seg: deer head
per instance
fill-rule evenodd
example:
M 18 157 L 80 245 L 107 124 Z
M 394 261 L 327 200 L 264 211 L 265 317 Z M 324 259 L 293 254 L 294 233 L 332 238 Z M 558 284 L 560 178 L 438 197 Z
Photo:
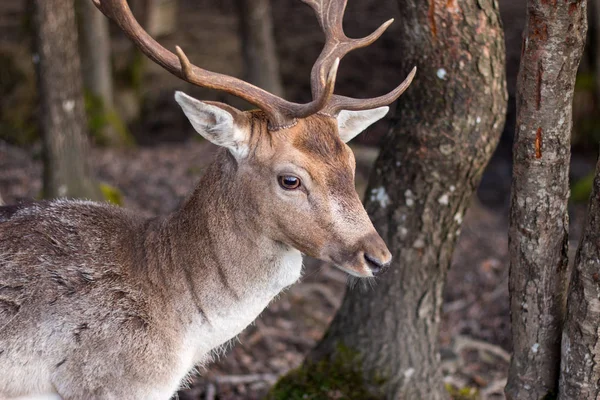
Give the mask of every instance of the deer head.
M 126 33 L 147 56 L 173 74 L 193 84 L 230 93 L 257 106 L 261 110 L 244 112 L 222 103 L 200 101 L 178 91 L 175 98 L 197 132 L 211 142 L 226 149 L 233 172 L 227 179 L 234 181 L 236 190 L 242 191 L 248 207 L 248 218 L 256 219 L 264 234 L 273 240 L 295 248 L 306 254 L 332 263 L 352 275 L 366 277 L 380 273 L 390 264 L 391 254 L 373 226 L 354 188 L 355 157 L 346 143 L 388 113 L 388 106 L 407 89 L 415 75 L 416 69 L 412 70 L 406 80 L 388 94 L 373 99 L 356 99 L 333 94 L 336 75 L 340 59 L 352 50 L 369 45 L 379 37 L 394 20 L 388 21 L 366 38 L 350 39 L 343 33 L 342 22 L 347 0 L 301 0 L 314 9 L 326 37 L 326 44 L 311 72 L 312 101 L 304 105 L 290 102 L 236 78 L 208 71 L 191 64 L 183 51 L 176 46 L 176 55 L 164 48 L 148 35 L 134 18 L 125 0 L 94 0 L 97 7 Z

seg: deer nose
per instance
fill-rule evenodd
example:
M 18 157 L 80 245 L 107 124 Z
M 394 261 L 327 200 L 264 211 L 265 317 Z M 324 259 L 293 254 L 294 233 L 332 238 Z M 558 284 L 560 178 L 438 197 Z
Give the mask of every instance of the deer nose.
M 368 267 L 371 271 L 374 276 L 379 275 L 383 273 L 388 269 L 391 264 L 392 256 L 387 256 L 385 260 L 383 260 L 372 255 L 364 252 L 364 258 Z

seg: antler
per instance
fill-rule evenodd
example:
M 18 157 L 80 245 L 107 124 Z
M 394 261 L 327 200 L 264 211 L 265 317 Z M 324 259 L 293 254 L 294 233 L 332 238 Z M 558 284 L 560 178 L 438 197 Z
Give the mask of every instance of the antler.
M 311 86 L 314 100 L 309 103 L 301 104 L 290 102 L 242 80 L 203 69 L 191 64 L 182 49 L 176 46 L 176 55 L 160 45 L 139 25 L 125 0 L 92 0 L 98 9 L 119 26 L 144 54 L 171 73 L 188 82 L 199 86 L 223 91 L 241 98 L 257 106 L 265 112 L 269 119 L 270 129 L 277 130 L 293 124 L 296 118 L 303 118 L 321 111 L 335 117 L 340 110 L 359 110 L 370 109 L 389 104 L 398 98 L 408 87 L 412 81 L 416 72 L 415 67 L 404 82 L 388 94 L 373 99 L 356 99 L 333 94 L 336 76 L 340 60 L 350 51 L 367 46 L 376 41 L 393 21 L 393 19 L 383 23 L 372 35 L 359 39 L 351 39 L 346 36 L 343 30 L 342 22 L 347 0 L 301 0 L 315 10 L 321 26 L 326 36 L 326 43 L 311 72 Z
M 367 37 L 358 39 L 351 39 L 346 36 L 343 29 L 343 16 L 348 0 L 301 0 L 312 8 L 315 12 L 326 37 L 325 45 L 311 72 L 311 86 L 313 99 L 321 97 L 326 92 L 325 75 L 328 70 L 348 53 L 356 49 L 368 46 L 378 39 L 394 20 L 391 19 L 381 25 L 377 30 Z M 321 111 L 335 117 L 341 110 L 363 110 L 375 108 L 392 103 L 409 87 L 416 73 L 416 66 L 404 81 L 396 88 L 387 94 L 376 98 L 366 99 L 356 99 L 337 95 L 333 95 L 331 99 Z
M 249 83 L 236 78 L 203 69 L 191 64 L 181 48 L 176 48 L 177 56 L 163 47 L 151 37 L 137 22 L 130 9 L 126 0 L 92 0 L 98 9 L 117 24 L 138 47 L 148 57 L 171 73 L 186 81 L 196 85 L 226 92 L 241 98 L 255 105 L 264 111 L 269 119 L 270 129 L 275 130 L 291 125 L 296 118 L 303 118 L 316 113 L 323 109 L 332 97 L 339 60 L 330 60 L 326 75 L 325 72 L 319 82 L 322 88 L 317 96 L 313 96 L 313 101 L 306 104 L 293 103 L 283 99 Z

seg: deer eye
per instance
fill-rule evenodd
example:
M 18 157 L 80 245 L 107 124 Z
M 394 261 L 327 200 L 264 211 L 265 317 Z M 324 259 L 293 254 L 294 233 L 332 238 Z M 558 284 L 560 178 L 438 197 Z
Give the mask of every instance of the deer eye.
M 293 190 L 297 189 L 301 186 L 301 182 L 299 178 L 295 176 L 289 175 L 281 175 L 279 176 L 278 177 L 278 181 L 280 185 L 283 189 L 289 190 Z

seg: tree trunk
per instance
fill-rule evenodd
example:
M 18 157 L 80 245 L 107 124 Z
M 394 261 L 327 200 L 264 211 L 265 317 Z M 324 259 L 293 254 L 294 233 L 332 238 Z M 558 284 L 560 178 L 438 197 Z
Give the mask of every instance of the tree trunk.
M 60 197 L 80 197 L 92 199 L 100 199 L 99 190 L 92 181 L 86 164 L 88 157 L 87 129 L 85 117 L 77 34 L 73 0 L 34 0 L 34 21 L 38 84 L 41 104 L 41 127 L 44 140 L 44 196 L 49 198 Z
M 374 167 L 367 192 L 366 207 L 378 231 L 386 241 L 394 258 L 392 269 L 379 279 L 372 290 L 349 289 L 341 307 L 324 338 L 312 352 L 302 369 L 283 379 L 273 390 L 273 397 L 303 385 L 301 390 L 308 391 L 314 386 L 335 388 L 349 398 L 360 398 L 346 391 L 356 391 L 356 377 L 351 373 L 341 385 L 325 377 L 310 378 L 315 370 L 340 375 L 337 360 L 352 360 L 369 392 L 376 398 L 412 400 L 421 399 L 435 400 L 449 398 L 443 386 L 438 349 L 438 334 L 444 284 L 463 216 L 502 131 L 506 111 L 505 62 L 504 41 L 497 2 L 493 0 L 466 0 L 461 2 L 442 0 L 398 0 L 401 10 L 396 51 L 404 55 L 400 75 L 417 64 L 418 73 L 411 87 L 398 102 L 397 119 L 381 148 L 381 153 Z
M 511 317 L 514 347 L 506 392 L 508 399 L 545 399 L 557 394 L 560 360 L 560 344 L 568 274 L 568 213 L 570 142 L 572 122 L 572 104 L 576 74 L 583 50 L 586 32 L 586 1 L 565 1 L 529 0 L 527 10 L 528 15 L 518 81 L 517 104 L 517 124 L 515 141 L 509 236 Z
M 279 65 L 273 33 L 273 27 L 270 0 L 237 0 L 239 15 L 242 47 L 246 71 L 246 80 L 278 96 L 283 96 L 283 90 L 279 70 Z
M 600 353 L 600 195 L 600 160 L 597 165 L 592 195 L 590 199 L 587 224 L 576 256 L 574 269 L 570 285 L 566 320 L 562 337 L 562 350 L 559 400 L 579 399 L 584 400 L 600 399 L 600 367 L 597 358 Z

